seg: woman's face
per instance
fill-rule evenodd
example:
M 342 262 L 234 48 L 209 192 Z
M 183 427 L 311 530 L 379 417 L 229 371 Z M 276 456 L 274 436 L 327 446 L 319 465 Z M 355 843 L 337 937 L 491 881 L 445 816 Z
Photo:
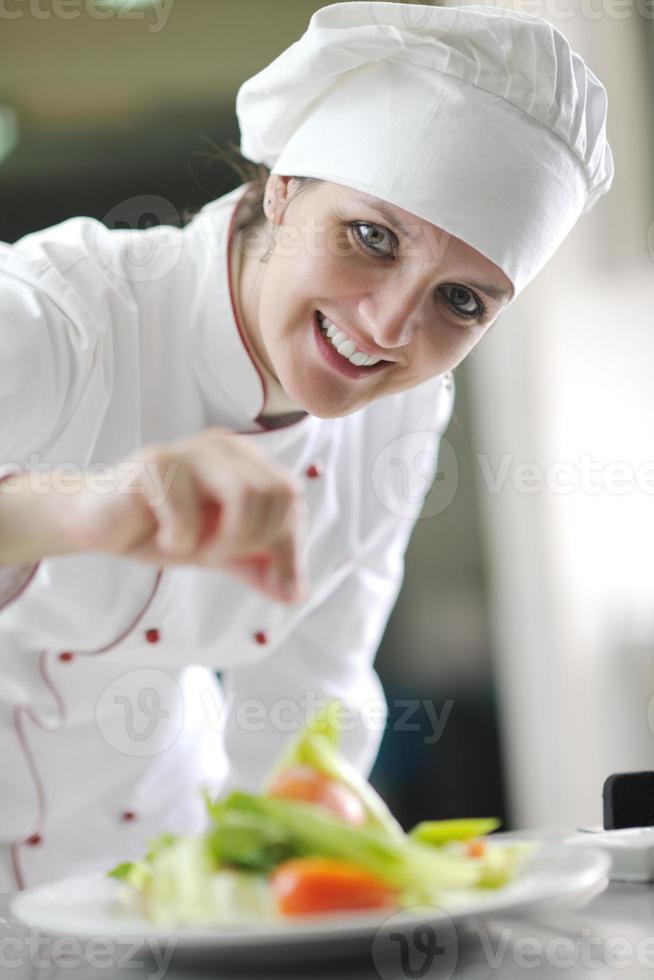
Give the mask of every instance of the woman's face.
M 380 397 L 411 388 L 458 365 L 481 338 L 513 293 L 512 283 L 496 265 L 467 244 L 415 215 L 368 195 L 331 182 L 321 182 L 301 187 L 296 179 L 271 175 L 266 188 L 266 212 L 275 227 L 275 245 L 265 265 L 259 262 L 262 235 L 251 237 L 243 254 L 241 307 L 247 331 L 259 356 L 295 405 L 314 415 L 325 418 L 345 416 Z M 374 366 L 354 365 L 346 358 L 354 349 L 381 359 Z M 326 329 L 335 337 L 340 354 L 326 337 Z M 324 316 L 333 326 L 318 327 Z M 352 342 L 343 349 L 344 341 L 342 335 Z M 269 242 L 270 222 L 264 241 Z

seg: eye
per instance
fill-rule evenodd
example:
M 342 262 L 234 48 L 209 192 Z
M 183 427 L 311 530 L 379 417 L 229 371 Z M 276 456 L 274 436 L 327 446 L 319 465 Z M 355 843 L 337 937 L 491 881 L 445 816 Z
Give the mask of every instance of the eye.
M 395 249 L 398 243 L 395 235 L 387 229 L 374 223 L 360 222 L 352 222 L 348 225 L 352 230 L 357 240 L 363 247 L 367 251 L 378 256 L 390 258 L 394 258 L 395 254 Z M 380 250 L 378 246 L 385 241 L 390 244 L 390 248 L 386 250 Z M 372 233 L 364 232 L 364 229 L 372 229 Z
M 348 224 L 358 242 L 367 252 L 383 258 L 394 259 L 398 242 L 396 236 L 386 228 L 373 222 L 356 221 Z M 441 286 L 452 310 L 459 318 L 479 322 L 483 320 L 486 314 L 486 308 L 484 304 L 475 293 L 466 287 L 458 285 Z M 390 245 L 387 249 L 379 248 L 385 241 Z
M 486 307 L 474 292 L 465 287 L 457 285 L 440 287 L 445 291 L 446 297 L 450 306 L 457 316 L 467 319 L 473 319 L 479 321 L 484 318 L 486 311 Z

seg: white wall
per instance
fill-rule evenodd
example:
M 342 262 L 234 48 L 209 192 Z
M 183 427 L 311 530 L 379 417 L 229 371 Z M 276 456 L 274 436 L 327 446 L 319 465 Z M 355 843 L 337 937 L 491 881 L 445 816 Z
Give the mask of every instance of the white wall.
M 654 258 L 647 247 L 652 225 L 651 95 L 635 16 L 620 21 L 580 15 L 559 24 L 606 86 L 609 94 L 609 135 L 617 166 L 613 190 L 579 223 L 548 265 L 505 313 L 469 358 L 475 427 L 475 452 L 487 461 L 476 459 L 477 483 L 484 522 L 503 743 L 513 822 L 524 827 L 559 823 L 574 826 L 601 823 L 601 785 L 610 772 L 654 767 L 654 711 L 647 712 L 654 689 L 654 464 L 641 468 L 654 458 Z M 544 475 L 573 479 L 569 494 L 528 479 L 529 493 L 521 483 L 520 464 L 529 461 Z M 489 471 L 496 474 L 503 459 L 506 469 L 503 489 L 494 493 L 488 482 Z M 581 474 L 584 457 L 595 466 L 596 493 Z M 622 491 L 613 486 L 618 479 L 615 463 L 622 462 Z

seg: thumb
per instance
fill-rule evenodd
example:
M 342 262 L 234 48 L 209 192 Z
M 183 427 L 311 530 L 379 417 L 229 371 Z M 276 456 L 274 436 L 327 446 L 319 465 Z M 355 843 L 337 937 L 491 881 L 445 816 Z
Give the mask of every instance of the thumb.
M 222 567 L 250 586 L 278 600 L 290 602 L 303 598 L 305 590 L 303 586 L 298 586 L 298 578 L 293 570 L 294 566 L 287 555 L 279 553 L 287 550 L 281 544 L 278 548 L 242 557 L 234 558 L 222 563 Z

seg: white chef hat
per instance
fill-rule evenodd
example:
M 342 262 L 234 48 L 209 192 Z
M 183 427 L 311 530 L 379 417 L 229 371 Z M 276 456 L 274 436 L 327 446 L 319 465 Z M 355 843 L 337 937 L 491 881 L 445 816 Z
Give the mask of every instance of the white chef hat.
M 611 187 L 614 171 L 612 152 L 606 137 L 607 94 L 603 86 L 559 30 L 538 16 L 477 5 L 446 7 L 407 3 L 356 0 L 324 6 L 314 13 L 304 34 L 261 71 L 242 84 L 235 99 L 243 155 L 279 174 L 323 178 L 378 197 L 438 226 L 472 246 L 501 268 L 514 285 L 514 298 L 549 259 L 577 221 Z

